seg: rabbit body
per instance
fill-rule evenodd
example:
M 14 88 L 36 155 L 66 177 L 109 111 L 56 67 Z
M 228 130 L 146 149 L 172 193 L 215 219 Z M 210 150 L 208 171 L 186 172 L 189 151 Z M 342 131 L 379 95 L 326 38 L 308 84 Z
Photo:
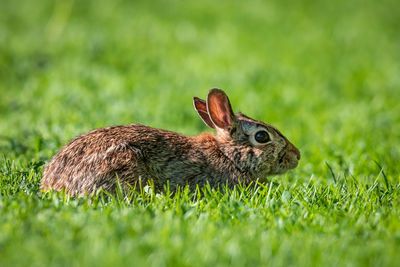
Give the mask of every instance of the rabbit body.
M 216 139 L 211 134 L 205 133 L 196 137 L 189 137 L 172 132 L 153 128 L 137 124 L 109 127 L 94 130 L 76 138 L 64 147 L 60 151 L 46 167 L 41 187 L 49 187 L 56 190 L 66 189 L 73 194 L 93 193 L 93 191 L 101 187 L 105 190 L 115 192 L 117 177 L 123 186 L 133 186 L 140 181 L 144 184 L 148 180 L 153 180 L 156 189 L 162 190 L 168 178 L 171 189 L 189 184 L 192 188 L 197 184 L 204 185 L 207 180 L 212 185 L 226 182 L 231 183 L 238 180 L 241 175 L 229 161 L 229 159 L 223 156 L 219 150 Z
M 157 191 L 163 190 L 168 181 L 170 189 L 174 190 L 179 186 L 189 185 L 191 189 L 208 183 L 214 187 L 222 184 L 232 186 L 240 182 L 247 183 L 271 174 L 278 174 L 295 167 L 300 157 L 300 152 L 276 129 L 272 126 L 252 119 L 240 113 L 235 115 L 231 109 L 229 100 L 223 91 L 218 89 L 212 89 L 206 101 L 194 97 L 195 108 L 205 123 L 217 131 L 217 136 L 208 133 L 204 133 L 198 136 L 190 137 L 169 131 L 157 129 L 138 124 L 100 128 L 79 136 L 62 148 L 45 168 L 41 186 L 41 190 L 65 190 L 72 195 L 92 194 L 100 188 L 115 194 L 117 180 L 126 190 L 152 180 Z

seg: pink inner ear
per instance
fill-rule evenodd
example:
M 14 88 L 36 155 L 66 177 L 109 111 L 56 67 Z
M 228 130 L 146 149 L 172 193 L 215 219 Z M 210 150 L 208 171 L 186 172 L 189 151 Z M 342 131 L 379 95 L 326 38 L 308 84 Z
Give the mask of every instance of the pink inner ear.
M 213 87 L 210 91 L 207 97 L 207 105 L 208 113 L 215 126 L 218 126 L 219 128 L 226 129 L 231 126 L 232 121 L 234 115 L 228 98 L 226 94 L 221 90 Z

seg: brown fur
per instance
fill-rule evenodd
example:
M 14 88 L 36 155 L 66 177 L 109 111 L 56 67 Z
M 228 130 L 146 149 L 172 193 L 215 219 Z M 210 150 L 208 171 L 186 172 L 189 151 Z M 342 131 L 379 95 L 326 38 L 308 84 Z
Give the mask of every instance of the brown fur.
M 59 151 L 45 168 L 41 186 L 41 190 L 61 190 L 65 188 L 69 194 L 74 195 L 92 194 L 100 188 L 115 194 L 117 179 L 123 187 L 127 188 L 153 180 L 156 190 L 162 190 L 169 180 L 170 189 L 175 190 L 179 186 L 189 185 L 193 189 L 197 185 L 202 186 L 208 183 L 212 186 L 224 184 L 232 186 L 240 182 L 248 183 L 267 175 L 281 173 L 296 166 L 300 156 L 299 151 L 276 129 L 271 126 L 247 117 L 242 114 L 234 115 L 231 110 L 229 100 L 223 91 L 218 89 L 210 89 L 207 101 L 195 98 L 195 108 L 209 126 L 217 130 L 216 137 L 209 133 L 204 133 L 198 136 L 190 137 L 164 130 L 157 129 L 138 124 L 108 127 L 94 130 L 74 139 Z M 249 133 L 259 128 L 268 131 L 269 135 L 274 137 L 272 141 L 266 144 L 253 144 L 250 140 Z M 208 112 L 210 119 L 205 116 Z

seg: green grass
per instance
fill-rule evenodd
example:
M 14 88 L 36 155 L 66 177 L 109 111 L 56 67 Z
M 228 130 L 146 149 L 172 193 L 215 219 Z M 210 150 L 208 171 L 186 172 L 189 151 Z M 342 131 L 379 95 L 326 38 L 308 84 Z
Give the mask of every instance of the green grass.
M 125 1 L 8 1 L 2 0 L 0 21 L 0 266 L 82 265 L 196 266 L 397 266 L 400 261 L 400 58 L 400 6 L 396 0 L 371 1 Z M 192 109 L 192 96 L 204 97 L 210 87 L 220 87 L 229 93 L 234 110 L 275 125 L 302 151 L 302 157 L 298 168 L 282 176 L 270 177 L 271 183 L 220 192 L 204 188 L 201 194 L 181 190 L 174 195 L 153 193 L 150 186 L 125 198 L 102 195 L 91 198 L 72 199 L 62 194 L 37 195 L 44 164 L 70 139 L 94 128 L 135 122 L 192 135 L 208 130 Z

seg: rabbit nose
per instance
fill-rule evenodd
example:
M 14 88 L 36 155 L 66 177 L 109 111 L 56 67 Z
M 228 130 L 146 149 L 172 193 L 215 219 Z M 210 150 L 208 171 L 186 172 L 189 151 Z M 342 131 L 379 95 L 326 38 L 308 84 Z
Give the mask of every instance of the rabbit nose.
M 290 143 L 290 151 L 294 153 L 296 156 L 297 160 L 300 160 L 301 156 L 299 149 L 297 149 L 294 145 Z
M 294 152 L 295 152 L 297 159 L 298 160 L 300 160 L 301 156 L 299 149 L 295 148 Z

